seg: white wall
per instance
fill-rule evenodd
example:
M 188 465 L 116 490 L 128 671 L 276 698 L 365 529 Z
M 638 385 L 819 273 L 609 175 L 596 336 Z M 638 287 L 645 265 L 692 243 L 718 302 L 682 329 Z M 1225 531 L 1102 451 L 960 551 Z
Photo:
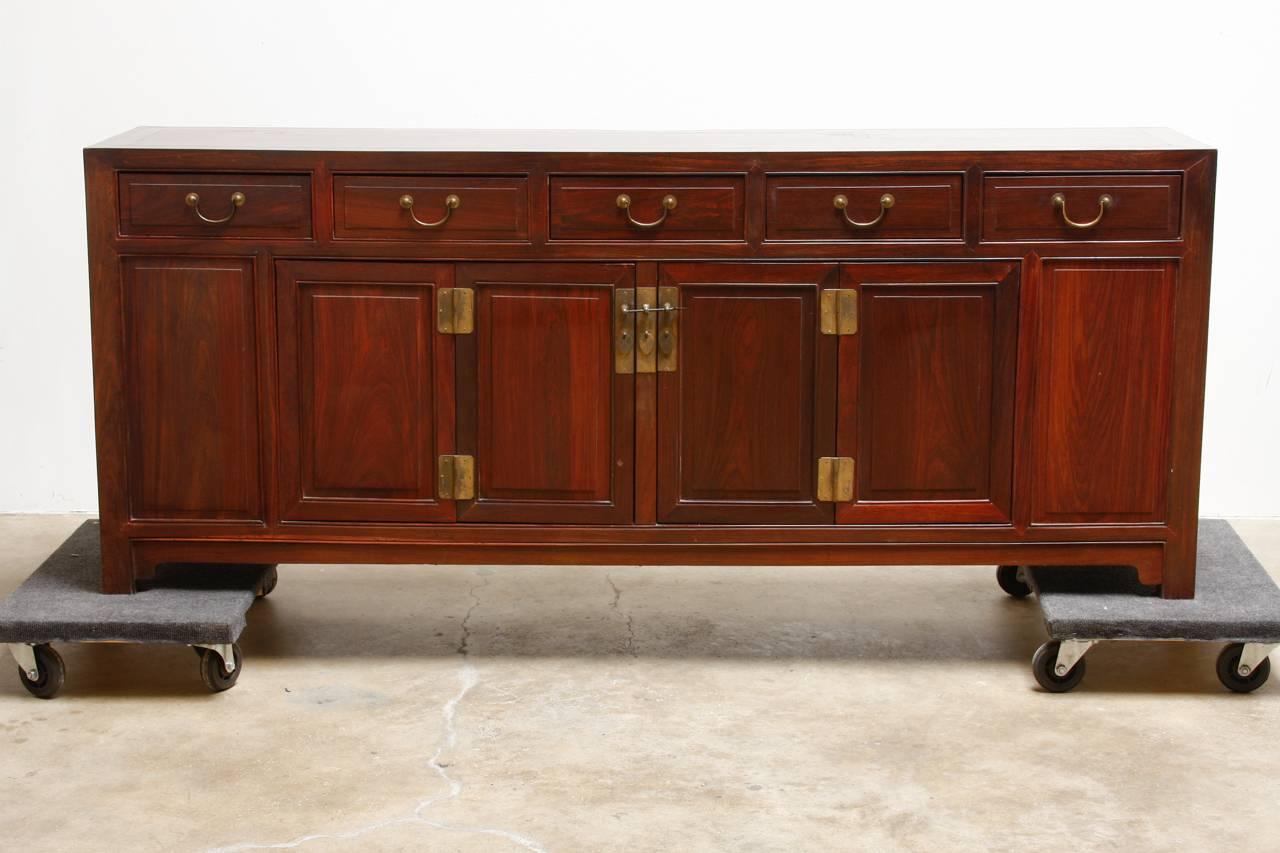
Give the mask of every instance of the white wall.
M 16 2 L 0 13 L 0 166 L 6 175 L 0 213 L 0 512 L 91 510 L 96 506 L 81 156 L 81 147 L 138 124 L 321 126 L 692 128 L 1171 126 L 1221 149 L 1202 506 L 1209 515 L 1280 516 L 1280 375 L 1280 263 L 1280 211 L 1276 210 L 1277 45 L 1280 21 L 1273 3 L 954 3 L 712 3 L 649 1 L 620 5 L 572 0 L 551 3 L 250 1 L 116 0 L 112 2 Z

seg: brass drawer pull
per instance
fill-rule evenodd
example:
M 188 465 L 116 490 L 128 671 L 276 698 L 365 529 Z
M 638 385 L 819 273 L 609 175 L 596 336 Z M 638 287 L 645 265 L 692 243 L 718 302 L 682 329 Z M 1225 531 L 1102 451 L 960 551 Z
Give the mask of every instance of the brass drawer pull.
M 192 208 L 197 216 L 203 221 L 210 224 L 221 224 L 229 222 L 234 216 L 238 209 L 244 205 L 246 200 L 245 194 L 239 191 L 234 191 L 230 197 L 231 208 L 227 215 L 221 218 L 209 218 L 199 210 L 200 196 L 197 192 L 189 192 L 185 198 L 186 205 Z
M 1051 196 L 1052 205 L 1059 210 L 1064 221 L 1068 226 L 1079 229 L 1086 229 L 1091 228 L 1099 224 L 1106 212 L 1113 203 L 1113 197 L 1109 194 L 1101 194 L 1098 199 L 1099 211 L 1095 218 L 1087 222 L 1078 222 L 1071 219 L 1066 211 L 1066 199 L 1064 193 L 1058 192 Z
M 399 205 L 407 211 L 414 223 L 425 228 L 435 228 L 443 226 L 449 219 L 453 211 L 459 208 L 461 203 L 460 197 L 455 194 L 449 194 L 445 200 L 445 213 L 440 219 L 430 222 L 419 220 L 413 210 L 414 200 L 413 195 L 405 194 L 399 198 Z
M 884 218 L 888 210 L 894 206 L 896 200 L 892 194 L 886 193 L 879 198 L 880 209 L 879 213 L 874 219 L 867 221 L 858 221 L 850 218 L 847 209 L 849 201 L 845 194 L 837 194 L 833 200 L 834 208 L 841 211 L 846 222 L 851 226 L 857 228 L 870 228 L 879 224 Z
M 626 194 L 618 194 L 616 201 L 617 207 L 625 211 L 629 224 L 637 228 L 648 229 L 656 228 L 664 223 L 668 215 L 677 205 L 677 199 L 675 195 L 669 194 L 664 196 L 661 201 L 663 212 L 658 219 L 646 222 L 635 219 L 632 215 L 630 209 L 632 202 L 631 197 Z

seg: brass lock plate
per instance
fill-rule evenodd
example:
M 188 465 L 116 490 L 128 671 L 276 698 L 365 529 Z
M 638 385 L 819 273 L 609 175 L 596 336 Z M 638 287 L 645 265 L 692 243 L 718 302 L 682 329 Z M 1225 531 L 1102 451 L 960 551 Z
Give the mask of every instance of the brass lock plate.
M 636 307 L 636 290 L 629 288 L 621 288 L 614 291 L 614 346 L 615 374 L 631 374 L 635 372 L 635 328 L 634 315 L 627 313 Z
M 657 372 L 676 372 L 678 364 L 678 343 L 680 307 L 679 302 L 679 291 L 677 287 L 660 287 L 657 296 L 657 307 L 664 309 L 658 315 L 658 341 Z

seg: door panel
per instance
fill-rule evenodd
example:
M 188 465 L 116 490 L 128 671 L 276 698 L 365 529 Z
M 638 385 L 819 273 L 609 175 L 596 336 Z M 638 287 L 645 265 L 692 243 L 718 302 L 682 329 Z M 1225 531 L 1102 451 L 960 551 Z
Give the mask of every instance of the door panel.
M 832 523 L 832 505 L 817 501 L 817 458 L 831 454 L 834 446 L 835 337 L 819 334 L 818 315 L 821 289 L 835 286 L 838 267 L 833 264 L 690 263 L 661 265 L 660 285 L 678 289 L 679 338 L 675 371 L 658 372 L 658 519 L 670 523 L 784 524 Z
M 128 400 L 128 479 L 132 519 L 261 520 L 253 263 L 250 259 L 126 258 L 122 266 L 125 344 L 124 376 Z
M 451 283 L 450 265 L 337 262 L 280 262 L 277 267 L 281 392 L 281 473 L 282 517 L 288 520 L 366 521 L 452 521 L 454 502 L 436 499 L 436 461 L 439 454 L 452 452 L 452 338 L 435 332 L 435 302 L 438 289 Z
M 1017 292 L 1017 264 L 964 262 L 939 264 L 844 264 L 841 287 L 858 290 L 859 324 L 858 333 L 840 337 L 840 395 L 839 454 L 855 459 L 855 501 L 836 506 L 839 523 L 1009 522 L 1011 516 L 1012 431 Z
M 1043 264 L 1036 363 L 1033 523 L 1099 522 L 1157 522 L 1165 520 L 1171 404 L 1176 267 L 1172 261 L 1051 261 Z
M 634 376 L 616 373 L 613 349 L 614 288 L 633 286 L 635 270 L 628 264 L 460 264 L 457 286 L 475 289 L 475 334 L 458 337 L 459 451 L 476 459 L 476 498 L 461 506 L 459 520 L 564 523 L 630 523 L 633 515 Z

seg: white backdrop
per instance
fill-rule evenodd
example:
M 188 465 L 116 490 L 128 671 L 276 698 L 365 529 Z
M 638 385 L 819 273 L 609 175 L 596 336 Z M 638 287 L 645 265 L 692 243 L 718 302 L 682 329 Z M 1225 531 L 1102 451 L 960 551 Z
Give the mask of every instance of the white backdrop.
M 6 174 L 0 209 L 0 512 L 87 511 L 96 507 L 81 148 L 136 125 L 363 126 L 679 129 L 721 128 L 1171 126 L 1220 149 L 1202 506 L 1205 515 L 1280 516 L 1280 274 L 1280 211 L 1276 211 L 1276 108 L 1280 69 L 1274 39 L 1280 23 L 1274 4 L 1075 2 L 1069 5 L 1020 2 L 704 4 L 655 0 L 623 5 L 567 0 L 552 3 L 390 2 L 116 0 L 112 2 L 13 2 L 0 15 L 0 162 Z

